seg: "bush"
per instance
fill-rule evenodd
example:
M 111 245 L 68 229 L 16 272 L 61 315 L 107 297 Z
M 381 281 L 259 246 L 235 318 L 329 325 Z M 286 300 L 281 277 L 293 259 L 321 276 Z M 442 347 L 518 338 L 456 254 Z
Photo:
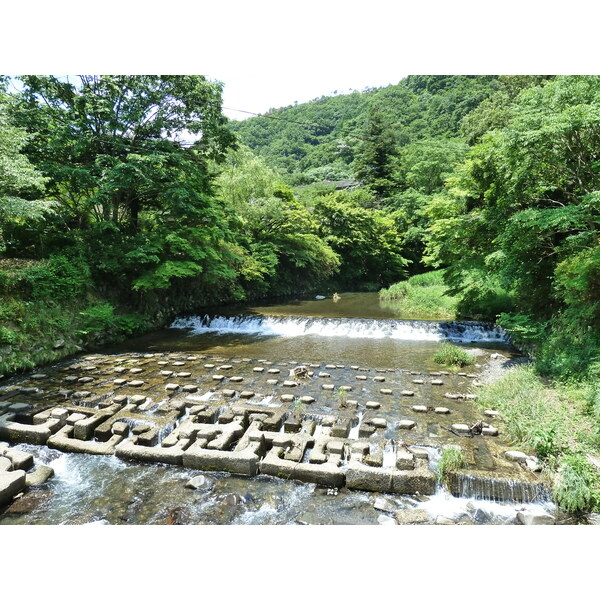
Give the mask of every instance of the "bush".
M 80 259 L 59 255 L 54 255 L 43 264 L 25 268 L 21 274 L 20 278 L 28 290 L 30 297 L 34 300 L 67 300 L 82 296 L 86 294 L 91 284 L 90 271 L 88 265 Z
M 392 309 L 400 318 L 443 319 L 454 319 L 456 315 L 456 306 L 459 299 L 448 294 L 448 288 L 443 281 L 443 271 L 439 270 L 416 275 L 404 281 L 398 282 L 386 289 L 380 290 L 379 295 L 381 301 L 386 303 L 386 308 Z
M 12 345 L 16 344 L 19 340 L 19 335 L 14 331 L 3 326 L 0 326 L 0 345 Z
M 462 450 L 456 446 L 448 446 L 443 448 L 438 465 L 438 473 L 437 475 L 438 481 L 443 481 L 447 476 L 449 472 L 458 470 L 466 465 L 466 461 Z
M 451 365 L 463 367 L 475 363 L 475 358 L 462 349 L 455 346 L 449 343 L 442 343 L 440 350 L 434 354 L 433 359 L 435 363 L 451 366 Z
M 553 497 L 557 505 L 569 512 L 575 513 L 595 510 L 600 504 L 600 476 L 582 455 L 571 455 L 564 458 L 556 475 L 553 490 Z

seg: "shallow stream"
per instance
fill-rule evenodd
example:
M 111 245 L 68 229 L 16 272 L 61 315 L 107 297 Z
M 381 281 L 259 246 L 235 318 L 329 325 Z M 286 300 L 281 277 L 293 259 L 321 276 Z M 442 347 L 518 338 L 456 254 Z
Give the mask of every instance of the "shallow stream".
M 497 352 L 503 354 L 507 366 L 516 355 L 501 332 L 481 323 L 453 324 L 399 321 L 391 309 L 380 305 L 376 294 L 345 294 L 335 303 L 332 298 L 244 308 L 179 319 L 168 329 L 142 336 L 89 357 L 91 364 L 135 364 L 147 369 L 152 361 L 186 360 L 188 353 L 205 360 L 230 362 L 247 380 L 259 394 L 250 402 L 269 404 L 275 392 L 258 375 L 252 381 L 247 372 L 254 365 L 280 366 L 284 378 L 291 365 L 311 363 L 334 374 L 336 384 L 355 386 L 347 396 L 358 404 L 357 420 L 347 437 L 352 440 L 365 411 L 360 408 L 380 390 L 372 384 L 373 376 L 385 374 L 386 385 L 395 391 L 406 387 L 411 377 L 435 373 L 441 368 L 432 359 L 443 339 L 461 345 L 476 357 L 476 364 L 464 369 L 461 376 L 448 372 L 444 390 L 426 382 L 418 391 L 428 403 L 447 406 L 467 422 L 476 422 L 478 412 L 463 396 L 476 391 L 477 382 Z M 139 463 L 111 456 L 69 453 L 29 444 L 18 444 L 16 448 L 33 453 L 37 464 L 48 464 L 56 473 L 45 485 L 34 488 L 0 513 L 0 524 L 369 524 L 426 523 L 502 524 L 517 523 L 517 513 L 532 504 L 488 499 L 483 491 L 463 486 L 464 497 L 454 497 L 441 485 L 433 496 L 412 496 L 332 488 L 264 475 L 251 477 L 220 472 L 203 472 L 179 466 Z M 408 406 L 391 397 L 378 397 L 382 405 L 377 415 L 388 419 L 388 426 L 371 437 L 383 447 L 398 436 L 398 419 L 407 417 Z M 421 437 L 413 436 L 410 442 L 427 450 L 434 469 L 441 445 L 453 439 L 437 421 L 427 421 Z M 307 381 L 305 390 L 320 400 L 310 407 L 316 420 L 335 413 L 342 394 L 324 395 L 320 388 L 321 381 Z M 496 446 L 466 440 L 479 469 L 494 461 Z M 49 377 L 46 391 L 52 393 L 53 378 L 77 361 L 69 361 L 39 371 Z M 194 375 L 193 379 L 208 396 L 211 383 L 207 375 Z M 536 509 L 556 512 L 547 497 L 534 498 Z M 187 481 L 199 475 L 205 476 L 197 490 L 185 486 Z M 357 372 L 369 377 L 369 382 L 357 386 Z M 160 379 L 154 371 L 145 378 L 151 383 Z M 7 384 L 30 385 L 26 377 Z M 448 391 L 462 395 L 460 400 L 449 398 Z M 105 398 L 113 394 L 102 389 Z

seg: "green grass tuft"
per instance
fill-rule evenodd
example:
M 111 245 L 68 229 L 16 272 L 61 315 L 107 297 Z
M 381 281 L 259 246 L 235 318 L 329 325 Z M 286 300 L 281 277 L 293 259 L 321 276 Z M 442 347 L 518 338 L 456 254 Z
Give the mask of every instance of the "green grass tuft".
M 458 366 L 462 367 L 470 365 L 475 362 L 475 358 L 464 350 L 449 343 L 442 343 L 440 349 L 434 354 L 433 359 L 435 363 L 451 366 Z

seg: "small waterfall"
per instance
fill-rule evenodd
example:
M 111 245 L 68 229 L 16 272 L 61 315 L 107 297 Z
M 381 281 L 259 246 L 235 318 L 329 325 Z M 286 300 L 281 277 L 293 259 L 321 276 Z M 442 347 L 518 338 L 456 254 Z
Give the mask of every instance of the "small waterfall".
M 515 480 L 463 473 L 459 473 L 450 475 L 450 489 L 454 496 L 492 501 L 505 501 L 517 503 L 541 503 L 551 501 L 551 495 L 547 487 L 541 484 L 522 480 Z
M 457 322 L 431 321 L 418 321 L 387 319 L 328 318 L 255 316 L 234 316 L 230 317 L 205 315 L 177 319 L 171 324 L 171 328 L 189 329 L 195 334 L 210 333 L 225 334 L 230 333 L 290 337 L 309 335 L 316 335 L 324 337 L 368 338 L 375 339 L 391 338 L 400 340 L 433 341 L 451 340 L 461 342 L 507 342 L 508 338 L 505 332 L 492 324 L 474 321 Z
M 362 422 L 364 413 L 359 411 L 358 416 L 358 421 L 356 425 L 350 429 L 348 435 L 348 439 L 353 440 L 358 440 L 359 438 L 359 429 Z

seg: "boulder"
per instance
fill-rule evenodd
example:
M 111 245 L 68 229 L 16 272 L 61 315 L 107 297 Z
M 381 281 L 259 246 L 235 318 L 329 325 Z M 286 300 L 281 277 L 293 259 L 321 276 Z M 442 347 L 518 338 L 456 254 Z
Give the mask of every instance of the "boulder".
M 511 450 L 504 453 L 505 458 L 511 461 L 525 464 L 528 458 L 528 456 L 524 453 L 519 451 L 515 451 Z
M 14 471 L 0 472 L 0 506 L 10 503 L 14 496 L 23 490 L 25 486 L 26 474 L 22 469 Z
M 555 525 L 555 517 L 551 515 L 541 508 L 529 508 L 517 513 L 517 521 L 522 524 L 527 525 Z
M 25 484 L 29 487 L 32 486 L 38 486 L 44 484 L 48 479 L 54 475 L 54 470 L 50 467 L 46 465 L 41 465 L 31 473 L 26 474 Z

